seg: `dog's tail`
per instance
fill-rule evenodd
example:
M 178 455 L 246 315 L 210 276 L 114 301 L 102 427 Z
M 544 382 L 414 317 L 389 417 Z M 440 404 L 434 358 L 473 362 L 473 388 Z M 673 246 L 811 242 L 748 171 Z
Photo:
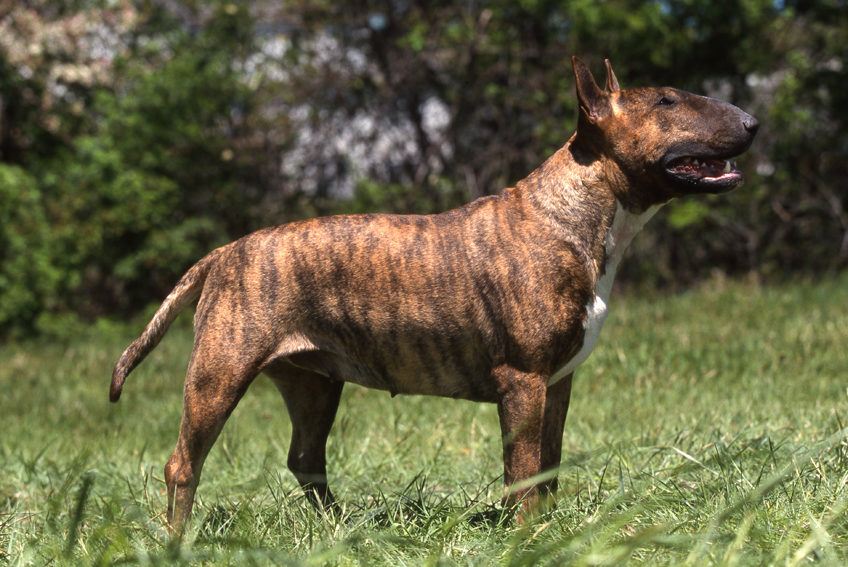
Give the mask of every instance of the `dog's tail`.
M 115 403 L 119 400 L 124 382 L 127 376 L 157 345 L 179 313 L 199 296 L 211 267 L 221 254 L 225 246 L 212 251 L 190 268 L 183 276 L 163 302 L 140 336 L 131 344 L 125 350 L 117 362 L 113 371 L 110 390 L 110 401 Z

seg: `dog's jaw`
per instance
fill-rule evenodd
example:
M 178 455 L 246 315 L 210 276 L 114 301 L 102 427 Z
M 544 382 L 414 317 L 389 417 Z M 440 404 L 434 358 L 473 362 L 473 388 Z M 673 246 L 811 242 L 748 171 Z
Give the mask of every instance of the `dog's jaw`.
M 580 365 L 587 360 L 598 340 L 608 313 L 609 300 L 618 266 L 625 251 L 634 238 L 663 205 L 657 204 L 638 214 L 629 212 L 618 202 L 613 222 L 605 238 L 605 261 L 602 272 L 595 285 L 594 295 L 586 306 L 586 318 L 583 324 L 585 333 L 582 347 L 565 365 L 551 375 L 547 386 L 552 385 L 571 373 Z

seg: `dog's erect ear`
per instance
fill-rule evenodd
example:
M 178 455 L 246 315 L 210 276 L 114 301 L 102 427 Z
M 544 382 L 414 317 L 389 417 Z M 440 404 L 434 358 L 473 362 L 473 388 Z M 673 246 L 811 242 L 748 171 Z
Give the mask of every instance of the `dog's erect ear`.
M 610 93 L 615 92 L 620 90 L 620 86 L 616 77 L 613 70 L 612 65 L 609 59 L 605 59 L 605 64 L 607 76 L 606 87 L 606 91 Z
M 585 63 L 579 58 L 573 55 L 572 60 L 576 83 L 576 89 L 579 103 L 581 110 L 591 123 L 596 123 L 609 114 L 610 110 L 608 94 L 601 90 L 598 86 L 591 72 Z

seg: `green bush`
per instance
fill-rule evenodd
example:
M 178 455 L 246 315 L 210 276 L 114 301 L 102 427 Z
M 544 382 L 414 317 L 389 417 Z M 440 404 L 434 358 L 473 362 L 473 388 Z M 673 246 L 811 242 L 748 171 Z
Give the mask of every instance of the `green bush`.
M 21 168 L 0 163 L 0 265 L 0 329 L 21 331 L 32 330 L 39 314 L 48 307 L 58 284 L 60 274 L 52 264 L 48 225 L 41 194 L 35 179 Z
M 62 313 L 75 313 L 84 320 L 137 310 L 164 296 L 186 268 L 218 244 L 245 230 L 244 217 L 249 205 L 235 180 L 243 162 L 232 150 L 232 109 L 248 107 L 248 94 L 232 58 L 245 38 L 239 33 L 239 13 L 219 13 L 201 34 L 192 34 L 175 21 L 157 22 L 157 41 L 138 48 L 131 56 L 114 63 L 121 74 L 120 87 L 93 92 L 89 131 L 73 138 L 44 162 L 37 178 L 46 204 L 53 267 L 62 276 L 53 310 Z M 35 312 L 48 306 L 35 300 L 31 306 Z

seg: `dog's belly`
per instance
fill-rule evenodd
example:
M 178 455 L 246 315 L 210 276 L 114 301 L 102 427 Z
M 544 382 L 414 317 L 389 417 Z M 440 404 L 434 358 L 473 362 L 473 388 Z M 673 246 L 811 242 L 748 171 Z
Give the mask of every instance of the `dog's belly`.
M 316 350 L 294 353 L 282 358 L 288 364 L 317 373 L 330 379 L 354 383 L 369 388 L 384 390 L 394 394 L 428 395 L 491 402 L 496 401 L 496 391 L 485 359 L 461 347 L 459 342 L 455 343 L 459 348 L 445 349 L 438 343 L 419 339 L 415 342 L 410 341 L 400 345 L 395 343 L 392 348 L 379 348 L 380 340 L 364 340 L 359 344 L 343 346 L 337 343 L 331 350 Z

